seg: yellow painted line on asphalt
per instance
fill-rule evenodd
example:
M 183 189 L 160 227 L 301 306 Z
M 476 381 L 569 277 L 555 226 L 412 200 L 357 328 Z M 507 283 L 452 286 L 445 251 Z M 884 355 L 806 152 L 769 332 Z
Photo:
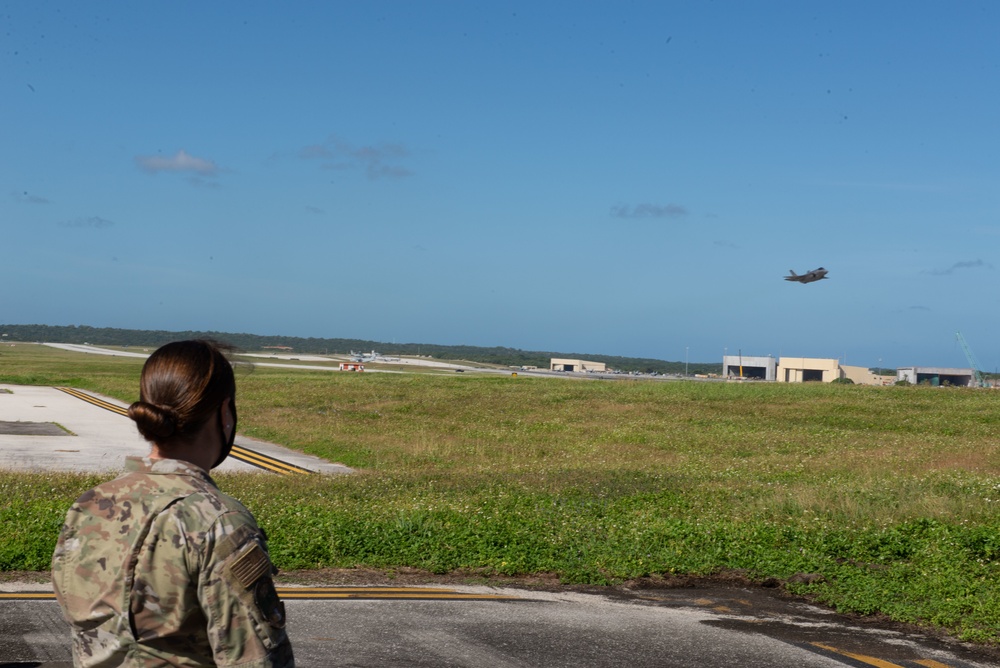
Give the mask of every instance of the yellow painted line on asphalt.
M 286 475 L 291 474 L 310 474 L 314 472 L 304 468 L 234 444 L 230 455 L 241 461 L 269 471 Z M 56 387 L 56 389 L 99 407 L 123 416 L 129 415 L 127 409 L 76 389 L 64 387 Z
M 905 668 L 899 664 L 872 657 L 854 653 L 821 643 L 815 642 L 810 644 L 832 653 L 848 657 L 857 661 L 879 668 Z
M 25 592 L 0 592 L 0 600 L 55 600 L 55 595 L 51 592 L 33 592 L 27 591 Z
M 517 597 L 508 595 L 467 593 L 448 589 L 436 588 L 405 587 L 401 588 L 377 587 L 276 587 L 280 596 L 285 599 L 421 599 L 444 600 L 522 600 Z
M 455 591 L 439 587 L 399 587 L 331 585 L 329 586 L 280 586 L 275 588 L 282 592 L 294 592 L 317 593 L 334 591 L 345 592 L 401 592 L 405 593 L 422 592 L 432 592 Z
M 942 663 L 935 660 L 929 659 L 922 660 L 917 660 L 913 663 L 924 666 L 928 668 L 953 668 L 948 664 Z
M 524 600 L 514 596 L 470 593 L 441 588 L 403 587 L 290 587 L 282 586 L 276 588 L 281 598 L 286 599 L 328 600 L 339 599 L 380 599 L 411 600 L 415 599 L 434 600 Z M 51 591 L 23 591 L 19 592 L 0 592 L 0 600 L 55 600 L 55 594 Z

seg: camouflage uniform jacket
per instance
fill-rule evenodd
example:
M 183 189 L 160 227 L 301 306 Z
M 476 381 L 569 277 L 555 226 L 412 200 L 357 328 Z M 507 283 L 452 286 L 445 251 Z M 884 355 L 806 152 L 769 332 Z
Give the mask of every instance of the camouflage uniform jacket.
M 52 582 L 64 615 L 71 626 L 74 662 L 79 668 L 125 666 L 147 668 L 162 666 L 294 667 L 291 645 L 284 630 L 284 609 L 275 592 L 265 538 L 250 512 L 236 500 L 222 493 L 204 470 L 181 460 L 129 457 L 124 474 L 81 495 L 68 512 L 52 561 Z

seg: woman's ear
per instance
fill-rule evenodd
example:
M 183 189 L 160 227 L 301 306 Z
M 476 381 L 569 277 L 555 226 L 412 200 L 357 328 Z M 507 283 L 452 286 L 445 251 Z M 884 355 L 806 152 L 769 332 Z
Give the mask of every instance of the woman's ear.
M 230 440 L 232 431 L 235 427 L 233 413 L 231 406 L 231 399 L 227 397 L 223 401 L 220 406 L 219 413 L 219 419 L 227 442 Z

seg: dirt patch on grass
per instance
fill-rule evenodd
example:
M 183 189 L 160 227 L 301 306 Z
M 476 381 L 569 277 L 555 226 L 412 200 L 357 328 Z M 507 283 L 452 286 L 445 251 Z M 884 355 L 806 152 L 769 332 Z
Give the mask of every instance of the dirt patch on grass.
M 50 585 L 50 575 L 48 571 L 0 571 L 0 584 L 9 583 L 38 584 Z

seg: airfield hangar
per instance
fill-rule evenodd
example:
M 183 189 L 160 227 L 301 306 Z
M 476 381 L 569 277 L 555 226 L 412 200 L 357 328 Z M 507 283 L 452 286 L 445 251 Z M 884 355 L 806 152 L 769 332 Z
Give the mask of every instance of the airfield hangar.
M 973 369 L 925 367 L 902 367 L 897 369 L 897 378 L 915 384 L 929 384 L 933 386 L 949 385 L 966 387 L 975 385 Z
M 830 382 L 841 379 L 848 379 L 856 384 L 871 385 L 890 385 L 900 380 L 904 380 L 913 384 L 945 385 L 965 387 L 975 385 L 973 369 L 926 367 L 900 367 L 895 375 L 882 375 L 874 373 L 866 367 L 842 365 L 838 359 L 789 357 L 733 356 L 728 355 L 723 357 L 723 377 L 753 379 L 792 383 L 813 382 Z
M 807 382 L 811 381 L 830 382 L 845 377 L 841 370 L 839 360 L 835 359 L 781 357 L 779 362 L 778 369 L 778 381 L 783 382 Z
M 730 378 L 750 378 L 771 381 L 776 380 L 777 375 L 778 360 L 770 356 L 763 357 L 759 356 L 725 355 L 723 359 L 723 377 Z
M 550 371 L 581 372 L 589 371 L 594 372 L 606 372 L 606 363 L 574 359 L 566 359 L 550 358 Z

